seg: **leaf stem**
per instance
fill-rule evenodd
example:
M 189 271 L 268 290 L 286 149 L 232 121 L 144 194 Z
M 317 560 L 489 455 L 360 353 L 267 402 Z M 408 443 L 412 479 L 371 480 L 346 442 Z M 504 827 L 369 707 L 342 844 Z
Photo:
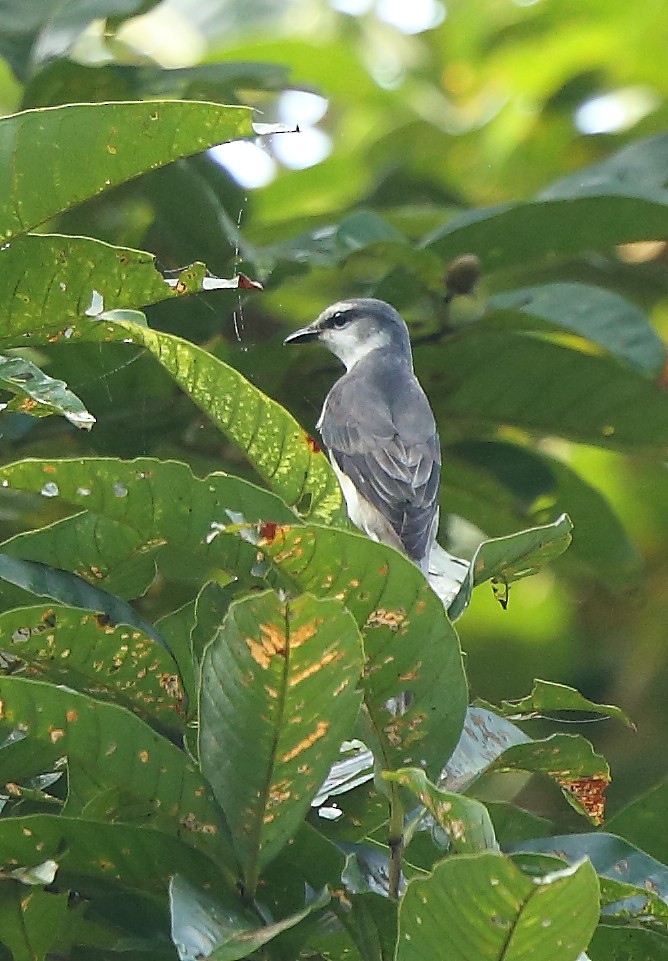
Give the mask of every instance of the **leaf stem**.
M 388 892 L 391 899 L 398 900 L 401 877 L 401 866 L 404 848 L 404 817 L 403 806 L 399 794 L 399 786 L 391 783 L 389 795 L 389 805 L 390 811 L 388 833 L 389 861 L 389 887 Z

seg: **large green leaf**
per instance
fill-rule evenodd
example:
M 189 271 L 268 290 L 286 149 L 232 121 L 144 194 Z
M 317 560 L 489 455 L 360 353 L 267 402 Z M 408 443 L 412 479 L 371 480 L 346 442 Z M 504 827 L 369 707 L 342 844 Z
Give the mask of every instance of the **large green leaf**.
M 170 877 L 177 871 L 197 883 L 215 885 L 221 898 L 225 890 L 223 877 L 211 860 L 198 850 L 169 834 L 129 824 L 112 823 L 45 814 L 0 819 L 0 862 L 5 870 L 14 869 L 16 865 L 31 866 L 53 859 L 58 865 L 58 882 L 73 883 L 82 894 L 93 893 L 99 889 L 99 882 L 107 882 L 150 896 L 165 895 Z
M 95 585 L 103 585 L 106 591 L 121 598 L 133 599 L 143 595 L 154 580 L 156 573 L 156 557 L 163 545 L 160 539 L 150 542 L 140 533 L 119 521 L 83 511 L 41 528 L 16 535 L 2 545 L 3 552 L 14 558 L 37 561 L 63 570 L 70 569 L 83 580 Z
M 549 341 L 532 333 L 509 332 L 485 325 L 484 321 L 457 334 L 442 351 L 419 349 L 415 353 L 425 391 L 436 400 L 436 412 L 445 422 L 460 421 L 470 429 L 489 431 L 503 425 L 511 425 L 528 431 L 558 435 L 575 441 L 613 448 L 663 449 L 668 442 L 668 404 L 664 393 L 645 377 L 608 356 L 596 356 Z M 437 388 L 445 381 L 448 395 L 442 403 L 437 402 L 443 391 Z
M 26 739 L 37 742 L 53 764 L 62 756 L 67 756 L 69 790 L 66 808 L 67 815 L 75 815 L 98 796 L 112 790 L 119 791 L 143 812 L 143 823 L 157 827 L 216 857 L 230 859 L 226 827 L 209 788 L 185 754 L 128 711 L 115 705 L 106 704 L 66 688 L 17 676 L 1 677 L 2 701 L 2 724 L 10 729 L 20 728 Z M 21 769 L 25 762 L 21 740 L 8 743 L 0 749 L 0 782 L 15 781 L 32 772 Z
M 73 332 L 69 325 L 99 307 L 95 313 L 125 308 L 136 308 L 193 293 L 204 286 L 204 266 L 196 265 L 181 271 L 168 283 L 156 267 L 154 255 L 144 251 L 110 245 L 91 238 L 56 235 L 26 234 L 0 249 L 0 306 L 2 310 L 1 344 L 23 344 L 28 336 L 31 344 L 46 340 L 69 340 Z M 239 287 L 239 275 L 232 279 L 206 278 L 208 287 Z M 100 322 L 91 317 L 90 323 Z
M 535 879 L 526 876 L 508 860 L 500 855 L 487 852 L 450 858 L 436 866 L 430 878 L 410 882 L 400 907 L 397 961 L 422 961 L 426 957 L 447 957 L 449 961 L 523 961 L 530 958 L 534 961 L 575 961 L 588 944 L 598 919 L 598 886 L 595 872 L 589 862 Z
M 128 553 L 138 562 L 146 555 L 159 558 L 160 551 L 169 552 L 185 570 L 204 571 L 216 566 L 238 573 L 249 572 L 255 562 L 255 550 L 237 537 L 225 536 L 224 529 L 238 519 L 246 522 L 294 520 L 294 515 L 277 497 L 245 481 L 220 473 L 214 473 L 203 479 L 196 478 L 186 464 L 147 458 L 125 461 L 115 458 L 90 458 L 74 460 L 22 461 L 0 469 L 0 476 L 5 487 L 42 494 L 103 516 L 108 523 L 86 522 L 79 530 L 75 521 L 66 531 L 80 549 L 74 557 L 81 574 L 102 585 L 110 572 L 117 581 L 120 564 L 126 565 Z M 51 537 L 45 530 L 36 537 L 40 558 L 51 563 L 67 561 L 62 549 L 62 531 L 56 527 Z M 20 554 L 31 553 L 31 536 L 25 536 L 18 541 Z M 140 582 L 135 597 L 147 587 Z
M 358 631 L 352 616 L 335 600 L 319 600 L 306 595 L 284 603 L 271 591 L 233 603 L 204 655 L 201 684 L 199 751 L 202 769 L 227 817 L 247 890 L 254 892 L 260 872 L 295 833 L 343 740 L 350 735 L 361 701 L 355 688 L 362 669 L 362 650 Z
M 595 249 L 606 249 L 614 245 L 664 236 L 668 227 L 668 191 L 627 189 L 626 195 L 601 188 L 592 188 L 588 195 L 561 199 L 541 199 L 472 211 L 457 216 L 424 240 L 425 245 L 447 260 L 467 251 L 473 251 L 480 257 L 486 272 L 516 265 L 522 266 Z
M 149 101 L 70 105 L 26 111 L 0 120 L 0 233 L 6 239 L 25 233 L 57 214 L 88 198 L 97 196 L 109 188 L 176 159 L 202 151 L 221 142 L 252 136 L 249 108 L 204 103 L 171 101 Z
M 0 613 L 0 648 L 20 658 L 26 668 L 27 676 L 69 686 L 83 693 L 127 707 L 148 722 L 166 731 L 177 732 L 183 730 L 184 692 L 175 662 L 166 651 L 139 629 L 107 624 L 104 618 L 78 609 L 55 605 L 39 606 Z
M 234 369 L 197 346 L 172 335 L 156 331 L 128 322 L 117 321 L 113 323 L 104 322 L 85 328 L 79 325 L 72 336 L 100 342 L 117 341 L 143 346 L 150 351 L 191 398 L 221 430 L 243 449 L 251 464 L 283 500 L 303 513 L 325 522 L 340 520 L 344 517 L 340 489 L 327 459 L 312 439 L 286 410 L 264 394 Z
M 520 329 L 549 331 L 563 329 L 585 337 L 647 376 L 657 375 L 665 362 L 666 350 L 662 340 L 650 324 L 646 314 L 623 297 L 601 288 L 578 283 L 560 282 L 515 290 L 496 295 L 487 302 L 487 319 L 503 321 L 507 316 Z
M 78 429 L 91 430 L 96 420 L 87 410 L 82 402 L 67 386 L 64 381 L 50 377 L 32 362 L 21 357 L 0 355 L 0 388 L 16 395 L 9 403 L 0 406 L 0 410 L 7 409 L 38 417 L 61 414 Z
M 449 622 L 438 599 L 416 567 L 395 550 L 348 531 L 308 526 L 268 529 L 260 544 L 273 565 L 304 589 L 320 596 L 341 599 L 354 616 L 364 636 L 366 664 L 363 686 L 370 727 L 365 737 L 384 768 L 423 765 L 429 776 L 436 776 L 458 742 L 466 706 L 467 690 L 457 635 Z M 402 713 L 395 712 L 391 699 L 405 691 L 410 694 L 408 708 Z

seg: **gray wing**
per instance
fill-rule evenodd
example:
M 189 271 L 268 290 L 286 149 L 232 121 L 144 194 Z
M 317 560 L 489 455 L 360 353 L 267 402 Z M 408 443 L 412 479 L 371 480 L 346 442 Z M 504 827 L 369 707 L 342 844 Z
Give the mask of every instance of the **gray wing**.
M 417 562 L 426 556 L 437 512 L 440 478 L 440 446 L 431 407 L 411 371 L 410 378 L 403 376 L 399 382 L 389 383 L 389 390 L 359 377 L 344 376 L 333 388 L 326 401 L 320 427 L 324 444 L 340 469 L 349 477 L 362 496 L 384 515 L 401 541 L 408 556 Z

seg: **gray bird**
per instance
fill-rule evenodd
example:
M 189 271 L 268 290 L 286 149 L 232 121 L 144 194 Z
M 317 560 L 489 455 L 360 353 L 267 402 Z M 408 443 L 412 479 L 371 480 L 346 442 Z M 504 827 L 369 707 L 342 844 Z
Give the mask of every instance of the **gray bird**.
M 317 425 L 343 493 L 351 521 L 371 538 L 401 550 L 428 576 L 438 523 L 441 452 L 434 416 L 426 396 L 414 374 L 408 330 L 400 314 L 387 303 L 374 299 L 351 299 L 330 305 L 313 323 L 287 336 L 285 344 L 319 341 L 345 364 L 346 372 L 328 393 Z

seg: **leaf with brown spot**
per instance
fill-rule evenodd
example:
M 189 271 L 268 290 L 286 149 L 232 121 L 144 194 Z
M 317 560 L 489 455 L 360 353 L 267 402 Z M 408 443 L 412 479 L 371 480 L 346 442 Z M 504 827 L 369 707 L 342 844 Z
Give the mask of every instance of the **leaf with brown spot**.
M 604 811 L 603 793 L 610 781 L 610 772 L 605 759 L 595 753 L 589 741 L 579 735 L 556 734 L 544 739 L 513 745 L 502 752 L 487 771 L 524 771 L 543 774 L 551 779 L 561 787 L 567 800 L 580 813 L 596 824 L 601 823 Z
M 254 892 L 261 870 L 272 860 L 296 832 L 320 783 L 338 754 L 340 743 L 351 735 L 361 700 L 356 688 L 362 665 L 361 639 L 352 616 L 335 600 L 318 600 L 307 594 L 286 602 L 270 591 L 234 602 L 205 652 L 202 668 L 199 749 L 202 769 L 228 819 L 246 890 Z
M 434 822 L 446 835 L 449 841 L 448 853 L 459 854 L 468 854 L 486 850 L 499 850 L 491 820 L 485 806 L 481 802 L 463 795 L 442 791 L 429 781 L 423 770 L 412 768 L 381 773 L 384 780 L 401 785 L 411 791 L 430 814 Z
M 183 732 L 185 724 L 184 694 L 175 663 L 169 654 L 142 631 L 123 624 L 118 626 L 100 625 L 98 615 L 63 605 L 44 604 L 0 613 L 0 638 L 4 649 L 16 655 L 28 669 L 31 677 L 70 687 L 101 700 L 110 701 L 128 708 L 161 731 L 176 733 Z
M 131 806 L 139 808 L 142 828 L 154 828 L 200 850 L 231 870 L 233 858 L 225 822 L 208 786 L 185 753 L 124 708 L 98 701 L 64 687 L 13 675 L 1 679 L 6 721 L 26 732 L 26 739 L 5 745 L 1 751 L 3 772 L 11 772 L 11 780 L 18 781 L 38 773 L 33 769 L 33 752 L 39 752 L 40 770 L 53 770 L 52 766 L 61 756 L 67 759 L 68 795 L 63 814 L 74 818 L 104 792 L 117 791 L 121 800 L 118 816 L 114 806 L 110 816 L 132 821 Z M 32 753 L 23 751 L 24 741 L 32 747 Z M 67 717 L 77 718 L 71 724 Z
M 366 710 L 364 714 L 364 739 L 385 769 L 426 764 L 427 773 L 435 779 L 459 740 L 466 706 L 467 691 L 458 638 L 443 609 L 442 603 L 429 587 L 420 571 L 395 550 L 349 531 L 307 525 L 277 528 L 273 542 L 262 545 L 268 561 L 284 576 L 319 597 L 339 599 L 349 609 L 363 634 L 366 658 L 363 681 Z M 395 711 L 396 697 L 406 691 L 410 696 L 406 712 Z

